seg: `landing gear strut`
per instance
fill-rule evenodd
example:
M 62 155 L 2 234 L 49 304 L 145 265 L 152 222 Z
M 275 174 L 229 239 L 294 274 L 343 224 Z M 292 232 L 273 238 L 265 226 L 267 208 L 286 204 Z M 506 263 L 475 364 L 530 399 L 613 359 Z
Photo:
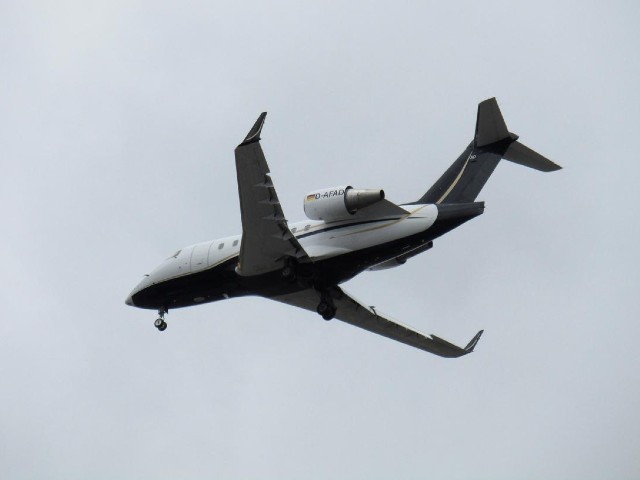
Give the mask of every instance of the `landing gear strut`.
M 285 280 L 290 283 L 294 283 L 295 282 L 297 277 L 296 274 L 295 266 L 292 264 L 287 264 L 282 268 L 281 273 L 281 277 Z
M 297 284 L 304 288 L 315 288 L 314 281 L 314 273 L 309 263 L 299 263 L 295 258 L 287 258 L 280 272 L 280 277 L 282 281 L 291 284 Z
M 154 325 L 159 331 L 163 331 L 167 328 L 167 324 L 164 319 L 164 316 L 167 311 L 165 308 L 162 308 L 158 310 L 159 318 L 155 319 Z

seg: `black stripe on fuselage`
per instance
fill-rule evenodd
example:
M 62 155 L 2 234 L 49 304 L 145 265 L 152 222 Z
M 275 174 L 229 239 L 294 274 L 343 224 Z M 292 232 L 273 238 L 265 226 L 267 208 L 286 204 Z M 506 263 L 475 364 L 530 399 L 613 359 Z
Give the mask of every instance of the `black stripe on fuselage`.
M 310 286 L 296 283 L 290 283 L 282 278 L 279 270 L 261 275 L 246 277 L 240 276 L 234 271 L 239 257 L 234 256 L 222 263 L 204 270 L 160 282 L 136 293 L 132 298 L 134 305 L 142 308 L 157 309 L 162 308 L 173 309 L 235 297 L 253 295 L 268 297 L 299 291 Z M 448 219 L 436 222 L 429 228 L 422 232 L 385 243 L 324 259 L 309 264 L 314 282 L 326 285 L 336 285 L 344 282 L 372 266 L 394 258 L 437 238 L 470 219 Z M 311 234 L 322 233 L 328 229 L 308 233 Z M 348 224 L 335 227 L 344 228 L 354 225 Z M 356 223 L 376 223 L 376 221 Z
M 191 273 L 159 282 L 133 295 L 134 305 L 143 308 L 177 308 L 216 301 L 228 298 L 256 294 L 275 282 L 282 288 L 279 270 L 274 278 L 273 273 L 250 277 L 244 277 L 236 274 L 235 270 L 239 255 L 235 255 L 221 263 L 198 272 Z M 299 239 L 343 228 L 349 228 L 354 226 L 379 223 L 386 221 L 395 222 L 402 217 L 379 219 L 355 222 L 338 225 L 331 225 L 321 229 L 301 234 L 295 237 Z M 323 261 L 313 263 L 314 271 Z M 203 288 L 195 288 L 194 285 L 203 285 Z M 195 289 L 202 290 L 195 295 Z M 379 263 L 375 260 L 371 265 Z M 298 291 L 297 287 L 290 291 Z M 336 274 L 329 277 L 335 278 Z M 193 300 L 203 298 L 199 301 Z

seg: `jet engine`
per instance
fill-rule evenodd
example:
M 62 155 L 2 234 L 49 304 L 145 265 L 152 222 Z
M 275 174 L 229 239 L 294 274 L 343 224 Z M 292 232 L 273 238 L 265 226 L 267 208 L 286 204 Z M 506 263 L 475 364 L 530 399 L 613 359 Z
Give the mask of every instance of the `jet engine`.
M 350 186 L 339 186 L 320 190 L 309 193 L 304 200 L 304 210 L 307 217 L 313 220 L 323 220 L 327 222 L 344 220 L 348 219 L 359 210 L 374 204 L 384 199 L 385 197 L 384 191 L 380 189 L 355 189 Z

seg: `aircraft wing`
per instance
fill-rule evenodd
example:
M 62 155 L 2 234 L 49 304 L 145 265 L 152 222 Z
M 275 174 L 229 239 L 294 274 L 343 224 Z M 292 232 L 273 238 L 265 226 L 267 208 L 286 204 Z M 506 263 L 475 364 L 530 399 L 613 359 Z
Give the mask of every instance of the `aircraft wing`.
M 479 331 L 466 346 L 462 348 L 434 335 L 425 335 L 407 326 L 403 325 L 388 318 L 379 312 L 373 307 L 367 307 L 338 287 L 334 287 L 331 292 L 336 308 L 336 318 L 347 323 L 434 354 L 443 357 L 453 358 L 465 355 L 473 351 L 484 330 Z M 313 288 L 293 293 L 271 297 L 271 299 L 315 312 L 320 299 L 319 295 Z
M 243 232 L 237 272 L 241 275 L 251 276 L 269 272 L 282 268 L 290 257 L 302 263 L 312 261 L 289 229 L 270 176 L 269 168 L 260 144 L 260 135 L 266 116 L 265 111 L 260 116 L 244 140 L 235 150 L 235 156 Z

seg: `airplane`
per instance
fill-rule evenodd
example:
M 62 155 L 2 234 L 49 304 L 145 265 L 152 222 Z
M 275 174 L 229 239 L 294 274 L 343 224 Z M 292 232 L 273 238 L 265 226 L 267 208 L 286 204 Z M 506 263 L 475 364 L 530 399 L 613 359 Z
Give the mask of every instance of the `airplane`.
M 134 288 L 125 301 L 127 305 L 159 311 L 154 325 L 161 332 L 167 328 L 165 317 L 169 310 L 250 295 L 262 297 L 317 313 L 325 320 L 336 319 L 442 357 L 455 358 L 472 353 L 483 332 L 479 331 L 465 347 L 459 347 L 435 335 L 427 335 L 391 319 L 372 306 L 367 306 L 345 291 L 340 285 L 364 271 L 381 270 L 401 266 L 409 259 L 432 248 L 434 240 L 484 212 L 484 202 L 474 201 L 502 158 L 546 173 L 562 168 L 518 141 L 518 136 L 509 132 L 495 98 L 479 102 L 474 138 L 462 153 L 427 192 L 418 200 L 398 205 L 387 200 L 383 189 L 356 189 L 348 185 L 313 190 L 304 199 L 304 210 L 308 220 L 289 224 L 285 217 L 260 143 L 266 112 L 261 114 L 245 138 L 235 149 L 235 157 L 242 226 L 242 234 L 196 244 L 181 249 L 166 259 Z

